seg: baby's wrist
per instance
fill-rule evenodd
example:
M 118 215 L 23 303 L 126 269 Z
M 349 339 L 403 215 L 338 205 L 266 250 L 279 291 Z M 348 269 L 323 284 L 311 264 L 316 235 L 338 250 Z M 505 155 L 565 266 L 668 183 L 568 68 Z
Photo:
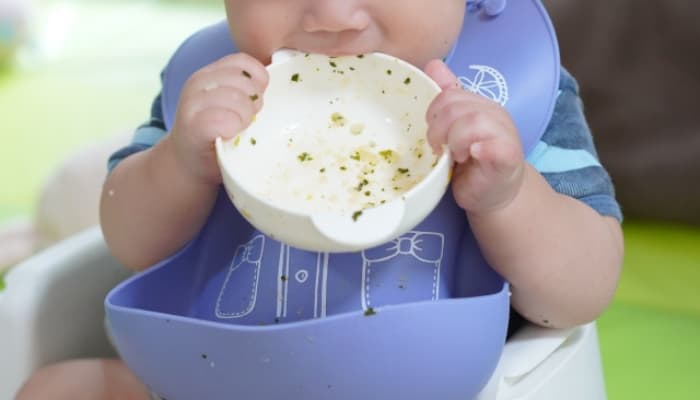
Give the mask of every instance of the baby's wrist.
M 158 175 L 166 178 L 169 182 L 190 188 L 203 190 L 207 187 L 214 188 L 218 186 L 218 182 L 210 182 L 203 176 L 196 171 L 188 167 L 181 154 L 180 155 L 174 141 L 174 137 L 171 132 L 163 138 L 154 149 L 155 151 L 153 163 L 158 165 L 156 168 L 160 171 Z

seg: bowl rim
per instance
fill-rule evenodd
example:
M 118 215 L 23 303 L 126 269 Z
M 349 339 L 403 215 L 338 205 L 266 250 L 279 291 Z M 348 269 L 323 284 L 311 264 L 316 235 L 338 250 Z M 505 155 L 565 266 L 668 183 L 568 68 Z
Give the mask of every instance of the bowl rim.
M 230 138 L 226 140 L 220 136 L 215 139 L 215 150 L 222 178 L 226 177 L 237 186 L 236 190 L 268 208 L 299 218 L 309 218 L 319 213 L 314 211 L 303 211 L 287 207 L 257 195 L 249 188 L 240 182 L 230 170 L 226 157 L 226 151 L 223 146 L 232 141 L 247 130 L 247 128 Z M 388 206 L 397 202 L 405 202 L 407 198 L 413 197 L 418 192 L 424 190 L 425 186 L 430 185 L 431 181 L 440 175 L 440 171 L 451 168 L 452 162 L 448 147 L 443 145 L 440 154 L 431 153 L 436 156 L 436 160 L 427 174 L 410 189 L 398 196 L 381 204 L 363 208 L 365 210 Z M 422 79 L 435 90 L 435 96 L 439 95 L 443 89 L 424 72 L 412 64 L 397 57 L 379 52 L 365 53 L 361 56 L 376 58 L 391 62 L 395 62 L 403 68 L 413 73 Z M 358 56 L 360 55 L 332 56 L 300 52 L 296 50 L 282 49 L 275 53 L 281 57 L 272 56 L 277 60 L 265 67 L 271 74 L 273 69 L 293 61 L 298 61 L 304 59 L 306 55 L 310 55 L 332 59 L 339 59 Z M 227 179 L 223 179 L 223 183 L 227 190 L 231 190 L 227 183 Z M 334 211 L 329 213 L 339 215 L 345 215 L 345 212 Z M 451 172 L 448 172 L 448 183 L 451 178 Z

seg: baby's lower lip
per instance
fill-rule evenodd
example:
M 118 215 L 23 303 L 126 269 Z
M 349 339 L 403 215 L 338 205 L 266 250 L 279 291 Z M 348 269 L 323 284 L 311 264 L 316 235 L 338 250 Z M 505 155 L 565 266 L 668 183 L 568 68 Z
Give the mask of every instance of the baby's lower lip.
M 356 55 L 361 54 L 366 54 L 372 52 L 365 49 L 361 49 L 357 48 L 357 49 L 348 48 L 346 49 L 310 49 L 307 52 L 311 53 L 322 54 L 333 57 L 348 56 Z
M 333 56 L 341 56 L 354 55 L 362 53 L 366 53 L 366 51 L 352 50 L 336 50 L 338 51 L 333 51 L 327 52 L 328 55 Z

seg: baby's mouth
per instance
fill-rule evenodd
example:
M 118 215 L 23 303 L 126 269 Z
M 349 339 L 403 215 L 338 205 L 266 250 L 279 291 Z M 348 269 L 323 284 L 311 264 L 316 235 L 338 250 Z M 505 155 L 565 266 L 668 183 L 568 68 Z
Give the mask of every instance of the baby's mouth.
M 348 32 L 328 33 L 315 33 L 311 36 L 307 36 L 295 43 L 295 47 L 301 51 L 307 53 L 321 54 L 334 57 L 347 56 L 370 53 L 380 51 L 377 46 L 370 32 L 366 31 L 346 31 Z
M 362 54 L 367 54 L 373 52 L 373 51 L 366 48 L 355 47 L 339 48 L 308 47 L 301 51 L 305 53 L 320 54 L 325 55 L 331 57 L 352 56 Z

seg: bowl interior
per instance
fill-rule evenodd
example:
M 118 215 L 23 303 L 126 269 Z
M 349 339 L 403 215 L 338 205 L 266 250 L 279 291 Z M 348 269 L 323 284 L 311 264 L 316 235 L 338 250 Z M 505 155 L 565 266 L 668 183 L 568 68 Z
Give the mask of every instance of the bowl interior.
M 396 58 L 380 54 L 338 57 L 309 54 L 301 54 L 269 66 L 270 84 L 264 96 L 264 107 L 247 130 L 221 146 L 222 169 L 248 193 L 281 209 L 303 214 L 319 212 L 351 213 L 388 202 L 402 196 L 429 175 L 437 163 L 437 157 L 427 143 L 425 113 L 430 103 L 439 92 L 439 87 L 420 70 Z

